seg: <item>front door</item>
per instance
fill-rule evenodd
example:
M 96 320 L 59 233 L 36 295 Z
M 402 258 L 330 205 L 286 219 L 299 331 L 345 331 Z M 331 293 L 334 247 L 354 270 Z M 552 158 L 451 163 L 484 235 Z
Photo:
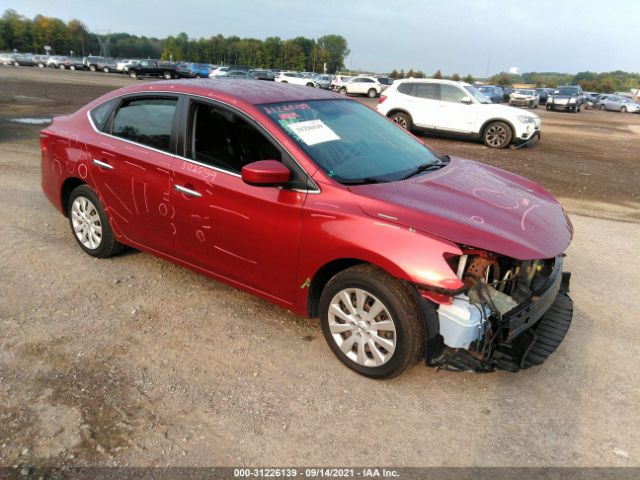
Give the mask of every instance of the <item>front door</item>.
M 295 297 L 302 207 L 307 193 L 293 188 L 257 187 L 244 184 L 240 174 L 242 166 L 257 160 L 279 160 L 286 164 L 291 161 L 283 150 L 268 138 L 259 127 L 237 112 L 219 105 L 192 100 L 183 124 L 186 131 L 185 139 L 184 160 L 177 160 L 172 170 L 173 176 L 171 203 L 175 208 L 176 236 L 175 248 L 176 256 L 212 273 L 287 302 L 293 302 Z M 294 171 L 293 182 L 298 181 L 299 174 Z

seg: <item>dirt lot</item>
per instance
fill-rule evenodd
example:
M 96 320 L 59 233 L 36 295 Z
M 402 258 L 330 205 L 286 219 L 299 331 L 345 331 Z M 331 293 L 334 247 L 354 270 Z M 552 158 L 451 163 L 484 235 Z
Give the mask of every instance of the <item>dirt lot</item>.
M 565 264 L 573 273 L 572 294 L 576 307 L 574 322 L 565 342 L 543 366 L 515 374 L 501 372 L 484 375 L 440 372 L 420 366 L 391 381 L 373 382 L 345 369 L 327 348 L 316 320 L 306 320 L 256 298 L 150 256 L 133 251 L 109 260 L 96 260 L 82 253 L 71 236 L 66 219 L 56 213 L 40 191 L 38 127 L 14 124 L 7 119 L 67 113 L 108 90 L 133 82 L 125 77 L 91 73 L 0 67 L 0 342 L 0 465 L 217 465 L 576 466 L 640 466 L 640 370 L 638 364 L 640 337 L 637 254 L 640 249 L 639 179 L 640 116 L 588 111 L 577 115 L 542 111 L 543 138 L 536 147 L 495 152 L 475 143 L 429 138 L 428 142 L 441 151 L 500 166 L 539 181 L 561 199 L 571 213 L 576 233 Z

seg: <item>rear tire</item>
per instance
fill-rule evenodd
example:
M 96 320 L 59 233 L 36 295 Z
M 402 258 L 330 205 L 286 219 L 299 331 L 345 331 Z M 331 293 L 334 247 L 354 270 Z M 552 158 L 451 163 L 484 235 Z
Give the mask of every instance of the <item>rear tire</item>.
M 310 87 L 314 87 L 314 84 L 311 82 L 309 82 L 305 84 L 307 85 L 305 86 Z
M 91 66 L 90 64 L 89 69 L 91 72 L 95 72 L 96 70 L 96 66 L 92 65 Z
M 345 87 L 341 87 L 338 91 L 339 94 L 344 95 L 346 96 L 347 94 L 347 89 Z
M 627 112 L 627 108 L 624 106 L 622 106 L 620 111 L 621 113 L 625 113 Z
M 137 73 L 134 71 L 129 71 L 129 76 L 134 79 L 138 78 L 137 77 Z
M 600 111 L 605 111 L 606 109 L 605 105 L 600 105 L 599 108 Z
M 84 184 L 77 187 L 72 191 L 68 201 L 67 212 L 72 233 L 77 242 L 86 253 L 97 258 L 107 258 L 122 252 L 123 245 L 117 242 L 111 228 L 106 214 L 97 195 L 88 185 Z
M 507 147 L 511 142 L 513 135 L 513 133 L 509 125 L 503 122 L 491 122 L 485 129 L 483 133 L 483 140 L 486 146 L 499 149 Z
M 102 71 L 105 73 L 110 73 L 110 68 L 108 67 L 103 67 Z
M 62 70 L 66 69 L 65 68 L 65 65 L 63 64 L 61 64 L 57 67 Z
M 410 115 L 406 113 L 402 112 L 396 112 L 389 117 L 393 122 L 397 124 L 404 129 L 411 132 L 412 126 L 412 119 Z
M 322 293 L 319 307 L 321 324 L 324 336 L 334 354 L 349 368 L 367 377 L 377 379 L 390 378 L 398 375 L 424 358 L 425 333 L 424 326 L 417 303 L 409 288 L 401 281 L 373 265 L 363 264 L 342 271 L 329 280 Z
M 75 71 L 76 69 L 77 68 L 73 65 L 72 64 L 69 68 L 70 70 Z
M 370 98 L 376 98 L 377 94 L 377 91 L 374 89 L 369 89 L 367 93 L 367 96 Z
M 172 78 L 172 76 L 171 72 L 167 71 L 164 71 L 162 75 L 163 78 L 168 80 Z

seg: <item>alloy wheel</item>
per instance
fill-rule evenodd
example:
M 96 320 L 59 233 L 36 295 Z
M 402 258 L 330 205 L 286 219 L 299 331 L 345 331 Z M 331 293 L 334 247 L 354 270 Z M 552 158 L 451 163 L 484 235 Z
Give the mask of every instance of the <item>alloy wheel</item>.
M 83 196 L 78 196 L 74 201 L 71 208 L 71 213 L 73 229 L 76 236 L 82 245 L 91 250 L 97 249 L 100 245 L 102 241 L 102 223 L 96 207 L 89 199 Z
M 344 354 L 348 358 L 359 365 L 367 367 L 378 367 L 387 363 L 392 357 L 396 348 L 397 338 L 395 323 L 386 306 L 377 298 L 365 290 L 358 288 L 348 288 L 340 291 L 331 300 L 328 314 L 329 326 L 332 339 Z
M 493 125 L 488 129 L 486 133 L 486 137 L 487 143 L 491 146 L 496 147 L 502 145 L 506 141 L 508 134 L 504 127 L 500 125 Z
M 394 116 L 393 117 L 393 121 L 402 127 L 402 128 L 407 129 L 407 122 L 406 118 L 402 115 L 396 115 Z

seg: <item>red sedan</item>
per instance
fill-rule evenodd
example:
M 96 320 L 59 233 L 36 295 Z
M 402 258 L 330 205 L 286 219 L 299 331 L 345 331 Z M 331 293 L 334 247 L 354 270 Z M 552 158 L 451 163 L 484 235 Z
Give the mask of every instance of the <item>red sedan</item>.
M 501 368 L 513 371 L 543 362 L 565 337 L 572 317 L 572 304 L 567 294 L 570 275 L 562 272 L 562 256 L 572 237 L 572 227 L 559 203 L 537 184 L 507 172 L 467 160 L 443 156 L 359 102 L 326 91 L 267 82 L 216 80 L 174 81 L 131 86 L 111 92 L 69 116 L 57 117 L 41 134 L 43 191 L 56 208 L 69 219 L 72 233 L 86 254 L 103 258 L 117 254 L 125 245 L 150 253 L 252 293 L 304 316 L 319 317 L 328 344 L 342 362 L 359 373 L 375 378 L 393 377 L 419 361 L 446 369 L 485 371 Z

